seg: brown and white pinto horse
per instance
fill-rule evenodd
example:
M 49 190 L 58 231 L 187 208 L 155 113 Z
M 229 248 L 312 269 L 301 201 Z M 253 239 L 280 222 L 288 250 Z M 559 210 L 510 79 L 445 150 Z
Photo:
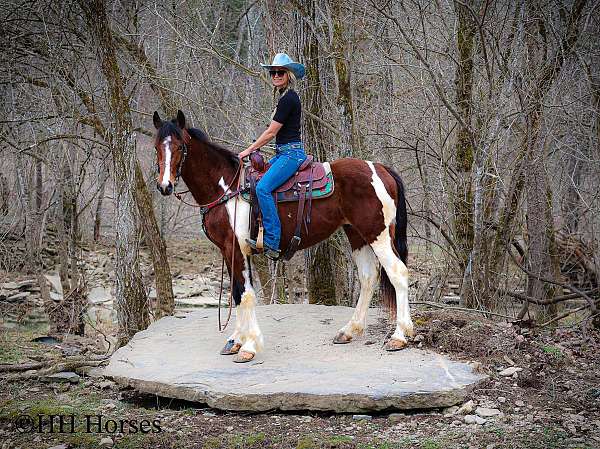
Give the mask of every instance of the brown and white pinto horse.
M 400 178 L 395 172 L 379 163 L 349 158 L 335 160 L 329 164 L 335 180 L 335 190 L 331 196 L 313 201 L 309 234 L 303 229 L 300 249 L 307 248 L 326 239 L 342 225 L 351 245 L 353 258 L 357 266 L 361 287 L 358 303 L 351 319 L 335 336 L 334 343 L 347 343 L 365 330 L 367 312 L 379 276 L 381 285 L 383 302 L 396 318 L 395 331 L 385 346 L 388 351 L 400 350 L 407 345 L 406 337 L 413 334 L 413 325 L 410 315 L 408 299 L 407 243 L 406 238 L 407 216 L 403 185 Z M 170 121 L 162 121 L 156 111 L 153 118 L 156 131 L 155 142 L 159 171 L 157 187 L 164 196 L 173 193 L 179 172 L 197 203 L 204 204 L 215 200 L 233 188 L 239 163 L 238 155 L 213 143 L 199 130 L 186 127 L 185 115 L 179 110 L 177 118 Z M 251 249 L 245 241 L 249 236 L 249 204 L 235 197 L 228 200 L 205 215 L 205 227 L 208 237 L 218 246 L 227 262 L 232 281 L 233 296 L 238 310 L 235 329 L 220 354 L 237 354 L 235 362 L 248 362 L 263 346 L 263 337 L 256 318 L 256 296 L 252 284 L 250 261 Z M 298 203 L 286 202 L 278 205 L 282 225 L 281 242 L 283 252 L 294 233 Z M 234 250 L 234 267 L 230 266 Z

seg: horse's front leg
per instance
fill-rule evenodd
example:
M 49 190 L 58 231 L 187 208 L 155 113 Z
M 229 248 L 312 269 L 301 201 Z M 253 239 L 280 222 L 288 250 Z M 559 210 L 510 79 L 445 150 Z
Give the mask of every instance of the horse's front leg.
M 232 281 L 232 294 L 237 308 L 235 329 L 233 333 L 228 339 L 220 354 L 224 355 L 237 354 L 233 362 L 243 363 L 252 360 L 257 352 L 261 351 L 263 347 L 263 336 L 258 324 L 255 311 L 256 303 L 256 294 L 252 284 L 250 264 L 248 257 L 250 249 L 244 255 L 241 249 L 246 249 L 244 245 L 239 246 L 236 240 L 234 247 L 235 255 L 232 259 L 231 243 L 225 245 L 223 251 Z M 229 268 L 233 258 L 233 269 Z

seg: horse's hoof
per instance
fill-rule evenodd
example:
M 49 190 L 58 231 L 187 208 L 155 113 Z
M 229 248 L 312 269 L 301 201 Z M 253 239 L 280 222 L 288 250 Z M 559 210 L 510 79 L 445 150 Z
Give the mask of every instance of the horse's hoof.
M 406 341 L 399 340 L 395 339 L 390 339 L 385 345 L 385 350 L 390 352 L 402 350 L 403 349 L 408 345 Z
M 223 355 L 233 355 L 238 353 L 241 347 L 241 343 L 235 343 L 235 341 L 233 340 L 228 340 L 224 347 L 221 349 L 220 354 Z
M 341 332 L 337 334 L 333 340 L 334 345 L 335 344 L 346 344 L 351 342 L 352 340 L 352 336 L 347 335 L 342 332 Z
M 233 360 L 236 363 L 246 363 L 252 360 L 255 356 L 255 355 L 256 354 L 245 351 L 240 351 Z

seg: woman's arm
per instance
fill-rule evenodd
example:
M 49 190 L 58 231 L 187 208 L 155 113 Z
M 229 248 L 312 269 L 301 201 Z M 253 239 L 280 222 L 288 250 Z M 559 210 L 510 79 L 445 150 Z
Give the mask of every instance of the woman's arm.
M 240 159 L 245 157 L 249 155 L 272 140 L 280 130 L 283 124 L 273 120 L 267 129 L 263 132 L 259 138 L 246 149 L 238 155 Z

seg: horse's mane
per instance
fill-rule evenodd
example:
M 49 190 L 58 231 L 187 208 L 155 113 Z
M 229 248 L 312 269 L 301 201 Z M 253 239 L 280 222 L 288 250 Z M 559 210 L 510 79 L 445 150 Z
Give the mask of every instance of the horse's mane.
M 186 128 L 191 137 L 203 143 L 213 150 L 219 153 L 224 156 L 227 161 L 231 163 L 234 167 L 239 165 L 239 159 L 238 155 L 230 150 L 223 147 L 222 146 L 211 141 L 205 133 L 199 129 L 195 128 Z

